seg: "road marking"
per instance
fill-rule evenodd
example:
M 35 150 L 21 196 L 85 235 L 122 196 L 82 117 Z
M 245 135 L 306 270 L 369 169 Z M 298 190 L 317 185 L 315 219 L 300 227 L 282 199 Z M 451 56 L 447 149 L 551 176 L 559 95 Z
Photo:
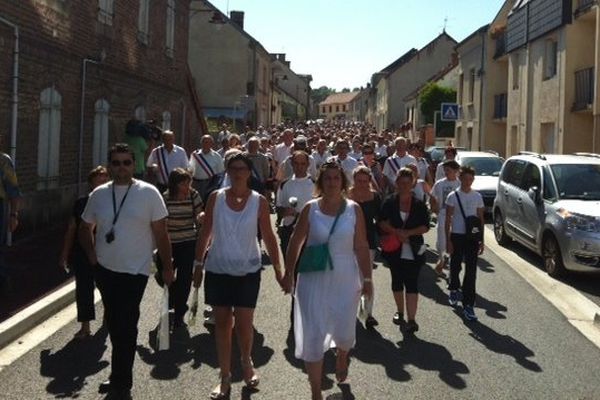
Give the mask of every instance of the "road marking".
M 0 371 L 37 346 L 42 343 L 55 333 L 71 322 L 76 319 L 77 315 L 76 303 L 73 303 L 18 338 L 0 350 Z M 100 294 L 96 288 L 95 293 L 96 304 L 100 301 Z
M 545 272 L 536 267 L 531 265 L 513 252 L 497 244 L 493 231 L 490 227 L 485 227 L 485 246 L 502 259 L 526 281 L 563 314 L 571 324 L 600 349 L 600 307 L 572 287 L 551 277 Z

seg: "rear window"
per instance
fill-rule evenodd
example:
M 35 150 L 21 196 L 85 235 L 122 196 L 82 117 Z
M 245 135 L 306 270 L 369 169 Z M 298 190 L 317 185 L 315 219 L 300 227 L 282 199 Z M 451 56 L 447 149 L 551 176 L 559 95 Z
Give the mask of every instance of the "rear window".
M 559 199 L 566 199 L 600 200 L 600 165 L 594 164 L 557 164 L 550 167 L 556 183 Z
M 502 158 L 490 157 L 467 157 L 459 159 L 462 166 L 468 166 L 472 167 L 475 171 L 475 175 L 486 176 L 499 176 L 504 160 Z

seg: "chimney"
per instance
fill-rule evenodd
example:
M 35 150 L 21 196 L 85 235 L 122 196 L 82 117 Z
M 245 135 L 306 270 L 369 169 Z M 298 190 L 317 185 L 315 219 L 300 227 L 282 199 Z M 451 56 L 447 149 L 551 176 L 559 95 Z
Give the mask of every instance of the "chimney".
M 236 25 L 243 30 L 244 28 L 244 12 L 242 11 L 231 11 L 230 14 L 230 20 Z

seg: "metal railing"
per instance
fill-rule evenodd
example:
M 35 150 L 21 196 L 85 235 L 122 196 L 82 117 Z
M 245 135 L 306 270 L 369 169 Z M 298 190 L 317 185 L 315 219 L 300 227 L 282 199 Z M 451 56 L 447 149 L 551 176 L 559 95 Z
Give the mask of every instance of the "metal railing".
M 583 69 L 575 72 L 575 101 L 572 107 L 573 111 L 584 110 L 593 104 L 594 96 L 594 67 Z
M 494 98 L 494 119 L 505 119 L 507 116 L 507 95 L 508 94 L 504 93 L 503 94 L 495 95 Z

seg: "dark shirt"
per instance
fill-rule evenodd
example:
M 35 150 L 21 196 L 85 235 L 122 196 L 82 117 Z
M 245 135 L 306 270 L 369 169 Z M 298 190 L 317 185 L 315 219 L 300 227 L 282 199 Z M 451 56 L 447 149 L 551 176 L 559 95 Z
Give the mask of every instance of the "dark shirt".
M 401 229 L 412 229 L 421 226 L 429 227 L 430 217 L 427 207 L 424 202 L 413 196 L 410 211 L 407 220 L 403 221 L 400 214 L 400 209 L 398 195 L 395 193 L 384 200 L 379 216 L 379 221 L 388 221 L 394 228 Z M 409 238 L 412 251 L 416 258 L 420 248 L 424 243 L 423 235 L 414 235 Z
M 76 226 L 76 231 L 78 232 L 82 219 L 81 217 L 89 199 L 89 195 L 80 198 L 75 201 L 72 211 L 72 216 L 75 220 Z M 77 233 L 76 233 L 76 234 L 71 255 L 71 264 L 77 265 L 83 262 L 87 262 L 87 258 L 83 249 L 79 242 Z
M 374 249 L 378 246 L 376 242 L 377 232 L 376 223 L 378 219 L 381 206 L 381 198 L 379 194 L 375 193 L 373 199 L 369 201 L 363 202 L 358 202 L 358 203 L 362 210 L 364 216 L 366 229 L 367 238 L 369 245 L 369 249 Z

